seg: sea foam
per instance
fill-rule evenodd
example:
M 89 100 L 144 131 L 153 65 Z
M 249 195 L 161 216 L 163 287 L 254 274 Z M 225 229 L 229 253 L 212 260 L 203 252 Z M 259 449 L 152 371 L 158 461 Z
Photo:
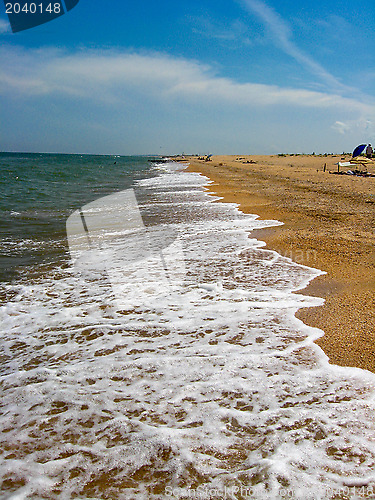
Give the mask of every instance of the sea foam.
M 298 308 L 320 306 L 323 300 L 296 293 L 322 271 L 304 267 L 265 248 L 263 243 L 250 236 L 252 230 L 280 223 L 242 214 L 234 204 L 219 203 L 204 190 L 209 180 L 174 163 L 158 165 L 159 176 L 139 181 L 134 188 L 145 225 L 150 230 L 164 224 L 170 228 L 183 249 L 184 276 L 175 288 L 153 292 L 137 301 L 137 295 L 119 305 L 112 281 L 97 276 L 91 281 L 73 265 L 47 270 L 36 279 L 2 287 L 6 299 L 0 309 L 2 358 L 1 371 L 1 455 L 0 474 L 4 498 L 116 498 L 120 499 L 201 498 L 312 499 L 374 497 L 374 375 L 358 369 L 334 367 L 313 341 L 324 332 L 306 326 L 294 316 Z M 148 284 L 149 274 L 138 269 L 137 281 Z

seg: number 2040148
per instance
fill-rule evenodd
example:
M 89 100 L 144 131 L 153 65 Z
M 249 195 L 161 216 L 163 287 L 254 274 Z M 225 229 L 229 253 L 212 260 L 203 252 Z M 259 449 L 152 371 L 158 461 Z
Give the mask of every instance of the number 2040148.
M 22 13 L 33 14 L 41 14 L 45 13 L 54 14 L 61 14 L 61 3 L 50 3 L 46 5 L 42 3 L 26 3 L 22 4 L 18 3 L 6 3 L 6 14 L 18 14 Z

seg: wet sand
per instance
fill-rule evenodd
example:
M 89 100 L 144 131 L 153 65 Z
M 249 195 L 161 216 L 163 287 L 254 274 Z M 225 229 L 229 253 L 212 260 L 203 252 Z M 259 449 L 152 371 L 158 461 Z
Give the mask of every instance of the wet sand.
M 302 264 L 324 270 L 326 274 L 313 280 L 303 293 L 325 298 L 324 306 L 299 310 L 297 316 L 307 324 L 322 329 L 325 335 L 316 341 L 334 364 L 357 367 L 375 372 L 375 229 L 375 177 L 363 177 L 331 174 L 338 171 L 337 161 L 349 161 L 349 156 L 336 155 L 322 156 L 315 155 L 255 156 L 242 155 L 238 156 L 215 156 L 208 163 L 193 157 L 187 157 L 190 170 L 200 172 L 214 181 L 209 190 L 223 197 L 223 201 L 237 203 L 244 213 L 258 214 L 261 219 L 281 220 L 285 225 L 252 232 L 254 236 L 266 242 L 267 247 Z M 364 169 L 375 174 L 375 162 Z

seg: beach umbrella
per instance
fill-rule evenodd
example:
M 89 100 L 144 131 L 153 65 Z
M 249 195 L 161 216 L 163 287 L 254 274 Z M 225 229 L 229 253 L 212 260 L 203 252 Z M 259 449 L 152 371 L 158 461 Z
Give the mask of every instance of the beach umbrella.
M 362 144 L 358 146 L 354 149 L 354 150 L 352 154 L 352 158 L 354 158 L 358 156 L 363 152 L 366 147 L 366 144 Z

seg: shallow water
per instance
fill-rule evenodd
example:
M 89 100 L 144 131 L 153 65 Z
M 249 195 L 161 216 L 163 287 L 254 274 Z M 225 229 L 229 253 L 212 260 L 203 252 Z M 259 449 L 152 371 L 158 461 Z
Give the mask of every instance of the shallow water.
M 182 247 L 184 271 L 172 287 L 149 288 L 150 275 L 148 266 L 137 266 L 136 284 L 143 293 L 120 295 L 112 280 L 96 276 L 92 280 L 65 256 L 53 262 L 34 263 L 34 271 L 2 284 L 1 329 L 1 447 L 1 498 L 100 498 L 117 499 L 206 498 L 306 499 L 375 498 L 374 375 L 357 369 L 341 368 L 329 364 L 325 355 L 313 342 L 323 332 L 306 326 L 293 315 L 301 307 L 320 305 L 322 300 L 297 293 L 321 271 L 307 268 L 264 248 L 263 244 L 250 236 L 253 229 L 278 224 L 242 214 L 235 205 L 219 203 L 204 191 L 208 180 L 175 164 L 155 165 L 145 179 L 131 180 L 146 229 L 151 232 L 167 226 Z M 110 274 L 113 260 L 104 264 Z M 86 198 L 81 205 L 96 198 Z

